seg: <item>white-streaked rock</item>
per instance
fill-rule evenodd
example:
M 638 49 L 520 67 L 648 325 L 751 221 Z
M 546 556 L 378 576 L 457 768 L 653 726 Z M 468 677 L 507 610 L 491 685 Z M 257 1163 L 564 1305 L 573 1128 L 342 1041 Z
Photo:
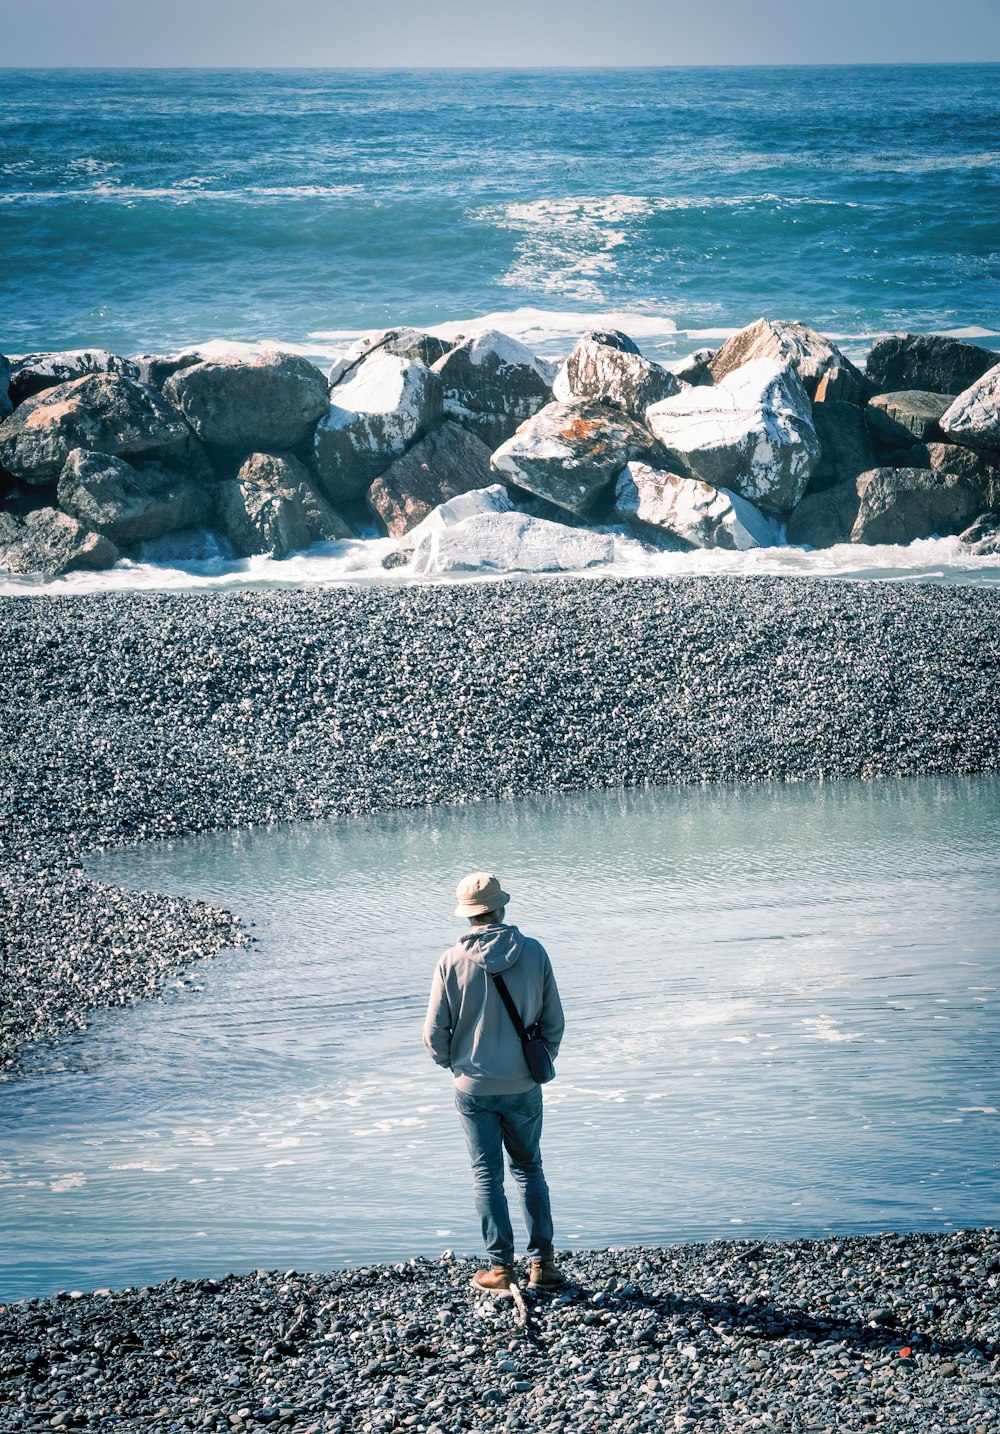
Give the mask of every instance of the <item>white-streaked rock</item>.
M 575 400 L 569 403 L 552 402 L 523 424 L 493 455 L 490 466 L 502 478 L 568 511 L 586 512 L 632 458 L 647 457 L 656 445 L 648 432 L 636 420 L 604 403 L 590 400 Z
M 794 368 L 807 393 L 812 396 L 822 375 L 830 369 L 854 370 L 860 382 L 862 376 L 836 346 L 817 331 L 800 322 L 773 321 L 761 318 L 730 337 L 710 361 L 709 366 L 714 381 L 718 383 L 729 374 L 748 363 L 764 360 Z
M 1000 448 L 1000 362 L 968 388 L 958 395 L 939 420 L 939 426 L 947 438 L 954 442 L 974 447 Z
M 677 378 L 665 368 L 643 357 L 631 339 L 622 332 L 591 331 L 581 337 L 558 372 L 552 386 L 553 398 L 561 403 L 583 398 L 608 401 L 640 420 L 649 405 L 680 392 L 681 385 Z
M 329 410 L 317 426 L 314 443 L 315 470 L 323 490 L 335 505 L 359 496 L 388 465 L 442 419 L 442 388 L 440 379 L 423 363 L 377 349 L 331 391 Z
M 367 334 L 358 339 L 333 364 L 327 373 L 330 386 L 336 386 L 347 374 L 372 353 L 379 350 L 401 357 L 419 360 L 430 366 L 444 356 L 453 346 L 452 342 L 413 328 L 393 328 Z
M 657 529 L 697 547 L 745 551 L 754 548 L 781 545 L 779 527 L 747 501 L 734 493 L 639 462 L 631 462 L 617 479 L 615 494 L 615 512 L 625 521 Z
M 459 494 L 434 508 L 423 520 L 400 539 L 400 547 L 413 548 L 430 535 L 455 526 L 473 517 L 488 513 L 510 512 L 514 510 L 514 503 L 507 489 L 501 484 L 493 484 L 486 487 Z
M 614 555 L 614 542 L 612 536 L 585 529 L 576 529 L 514 511 L 478 513 L 456 524 L 427 533 L 414 551 L 410 571 L 431 575 L 455 572 L 523 572 L 532 573 L 576 571 L 611 562 Z
M 512 434 L 520 424 L 544 406 L 551 398 L 551 372 L 549 366 L 518 341 L 496 330 L 486 330 L 457 345 L 432 366 L 441 379 L 445 414 L 477 435 L 492 450 Z
M 42 391 L 93 373 L 116 374 L 135 379 L 140 377 L 137 364 L 132 360 L 103 349 L 77 349 L 24 355 L 11 363 L 10 386 L 11 402 L 16 405 Z
M 732 371 L 713 387 L 692 387 L 647 409 L 646 422 L 657 439 L 680 460 L 691 475 L 717 488 L 726 488 L 777 514 L 789 512 L 803 495 L 820 457 L 820 446 L 813 423 L 810 400 L 792 367 L 760 359 Z

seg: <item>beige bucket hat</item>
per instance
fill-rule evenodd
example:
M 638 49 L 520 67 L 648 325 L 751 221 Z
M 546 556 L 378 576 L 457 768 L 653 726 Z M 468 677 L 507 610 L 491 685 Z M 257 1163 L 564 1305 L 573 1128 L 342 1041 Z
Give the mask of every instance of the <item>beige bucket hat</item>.
M 494 874 L 485 872 L 473 872 L 462 879 L 455 890 L 458 903 L 455 912 L 456 917 L 471 917 L 499 910 L 508 904 L 510 897 L 501 887 L 498 879 Z

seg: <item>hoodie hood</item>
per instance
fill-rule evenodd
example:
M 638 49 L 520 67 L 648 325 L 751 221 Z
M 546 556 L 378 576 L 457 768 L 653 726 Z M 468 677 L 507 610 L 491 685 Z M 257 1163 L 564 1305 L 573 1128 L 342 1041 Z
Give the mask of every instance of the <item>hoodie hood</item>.
M 466 955 L 491 974 L 502 973 L 515 965 L 523 949 L 525 938 L 516 926 L 503 924 L 473 929 L 463 934 L 457 943 Z

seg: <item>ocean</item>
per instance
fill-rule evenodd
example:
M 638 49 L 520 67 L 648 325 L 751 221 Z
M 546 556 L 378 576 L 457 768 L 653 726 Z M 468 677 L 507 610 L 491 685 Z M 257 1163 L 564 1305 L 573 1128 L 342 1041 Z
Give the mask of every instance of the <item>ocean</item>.
M 6 70 L 0 77 L 0 352 L 100 345 L 124 353 L 167 350 L 208 341 L 277 341 L 323 357 L 360 332 L 393 324 L 435 325 L 497 314 L 540 351 L 554 356 L 595 319 L 616 315 L 652 357 L 679 356 L 761 316 L 803 319 L 860 354 L 882 332 L 944 330 L 1000 338 L 1000 66 L 951 66 L 472 71 Z

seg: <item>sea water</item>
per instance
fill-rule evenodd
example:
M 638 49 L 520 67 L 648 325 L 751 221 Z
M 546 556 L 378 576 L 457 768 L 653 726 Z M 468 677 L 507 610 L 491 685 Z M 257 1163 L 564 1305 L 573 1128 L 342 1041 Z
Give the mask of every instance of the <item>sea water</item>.
M 479 1249 L 466 1157 L 447 1074 L 432 1065 L 419 1033 L 435 960 L 463 926 L 452 919 L 454 882 L 470 868 L 496 868 L 512 895 L 508 916 L 550 949 L 569 1021 L 556 1081 L 547 1088 L 543 1149 L 554 1198 L 558 1247 L 913 1229 L 937 1231 L 996 1222 L 1000 1192 L 1000 780 L 972 777 L 598 793 L 516 803 L 488 803 L 206 836 L 109 853 L 88 863 L 99 878 L 204 897 L 253 919 L 257 945 L 196 966 L 162 1001 L 98 1015 L 91 1029 L 46 1055 L 37 1074 L 0 1086 L 0 1298 L 266 1267 L 312 1269 Z

